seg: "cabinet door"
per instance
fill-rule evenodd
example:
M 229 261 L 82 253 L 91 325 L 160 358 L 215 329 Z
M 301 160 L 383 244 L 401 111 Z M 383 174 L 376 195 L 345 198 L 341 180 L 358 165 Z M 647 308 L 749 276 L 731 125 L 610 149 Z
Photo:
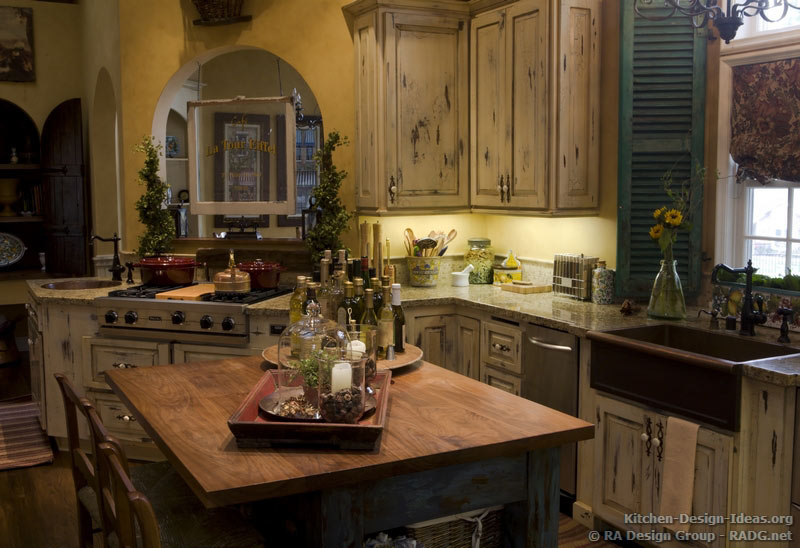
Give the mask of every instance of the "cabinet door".
M 353 33 L 356 72 L 355 85 L 355 155 L 356 205 L 360 208 L 375 209 L 379 207 L 378 171 L 380 159 L 378 155 L 379 125 L 379 104 L 378 85 L 380 76 L 380 64 L 378 60 L 376 30 L 377 13 L 373 12 L 358 17 L 354 22 Z
M 386 179 L 389 209 L 427 209 L 443 207 L 466 207 L 468 203 L 468 89 L 468 41 L 466 19 L 446 16 L 387 13 L 385 17 L 384 58 L 387 78 L 385 120 L 386 148 Z
M 651 458 L 646 455 L 646 447 L 641 435 L 646 432 L 646 423 L 649 417 L 643 409 L 598 395 L 596 399 L 595 478 L 593 497 L 593 511 L 597 516 L 622 529 L 639 531 L 640 525 L 623 523 L 625 514 L 644 513 L 652 506 L 646 499 L 650 490 L 644 487 L 645 482 L 652 484 Z
M 471 23 L 471 141 L 470 145 L 471 165 L 471 205 L 476 206 L 500 207 L 502 203 L 501 194 L 501 165 L 505 140 L 505 118 L 503 112 L 505 57 L 505 38 L 506 10 L 500 10 L 476 16 Z
M 186 363 L 216 360 L 239 356 L 256 356 L 261 353 L 261 349 L 211 346 L 176 343 L 173 346 L 173 363 Z
M 521 361 L 521 347 L 522 333 L 520 329 L 512 325 L 486 321 L 482 325 L 481 361 L 499 368 L 507 370 L 516 374 L 522 374 Z
M 450 369 L 454 369 L 447 358 L 447 343 L 448 325 L 451 321 L 452 315 L 433 315 L 429 316 L 423 316 L 414 318 L 412 327 L 413 331 L 410 335 L 410 339 L 414 345 L 422 349 L 425 360 L 432 363 Z
M 480 321 L 474 318 L 463 316 L 453 316 L 454 330 L 454 341 L 451 346 L 455 351 L 455 362 L 453 370 L 461 374 L 469 377 L 478 380 L 480 376 L 479 366 L 480 360 L 480 342 L 481 336 L 480 325 Z
M 557 192 L 555 208 L 593 208 L 598 206 L 599 178 L 599 124 L 600 72 L 599 41 L 601 5 L 599 0 L 561 0 L 560 9 L 557 67 L 558 73 L 558 123 L 557 150 L 555 171 Z
M 111 434 L 123 440 L 142 442 L 146 442 L 151 441 L 149 437 L 144 430 L 139 424 L 137 420 L 127 408 L 115 395 L 106 393 L 88 392 L 88 397 L 93 400 L 99 416 L 101 420 Z
M 43 430 L 47 428 L 46 418 L 43 361 L 42 341 L 36 316 L 36 312 L 29 308 L 28 323 L 28 341 L 30 372 L 30 378 L 31 394 L 33 401 L 37 402 L 40 414 L 40 423 Z
M 169 344 L 150 341 L 108 339 L 99 337 L 84 336 L 83 341 L 84 369 L 84 384 L 91 388 L 109 389 L 105 381 L 104 371 L 111 369 L 121 369 L 150 366 L 170 363 L 169 354 Z
M 547 3 L 543 0 L 527 0 L 514 5 L 507 9 L 506 26 L 506 46 L 504 94 L 506 125 L 508 129 L 505 133 L 507 153 L 501 171 L 505 193 L 505 206 L 512 208 L 547 208 L 547 179 L 548 143 L 547 135 L 548 123 L 547 93 L 548 81 L 548 46 Z

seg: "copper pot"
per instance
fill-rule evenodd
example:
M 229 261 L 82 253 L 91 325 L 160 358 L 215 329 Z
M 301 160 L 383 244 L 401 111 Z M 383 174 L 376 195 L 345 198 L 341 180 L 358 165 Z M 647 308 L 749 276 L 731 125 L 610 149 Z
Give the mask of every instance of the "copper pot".
M 250 275 L 246 272 L 239 270 L 233 265 L 227 269 L 218 273 L 214 277 L 214 288 L 216 293 L 248 293 L 251 289 L 251 284 Z
M 250 275 L 251 289 L 270 289 L 278 287 L 280 274 L 287 269 L 276 262 L 265 262 L 260 259 L 253 261 L 238 263 L 237 267 L 242 271 Z
M 140 268 L 142 284 L 152 286 L 170 286 L 187 285 L 193 283 L 195 274 L 196 262 L 194 258 L 184 257 L 168 256 L 147 257 L 142 259 L 137 263 L 133 265 Z

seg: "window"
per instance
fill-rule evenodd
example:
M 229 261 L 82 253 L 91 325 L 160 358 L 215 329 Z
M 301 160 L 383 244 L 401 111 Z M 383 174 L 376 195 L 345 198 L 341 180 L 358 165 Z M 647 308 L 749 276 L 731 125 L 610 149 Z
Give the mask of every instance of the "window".
M 765 187 L 757 183 L 748 184 L 746 192 L 743 242 L 744 257 L 751 258 L 755 267 L 759 268 L 759 273 L 774 277 L 780 277 L 788 273 L 800 273 L 800 189 L 795 184 L 779 181 L 775 181 Z
M 778 21 L 772 22 L 764 20 L 761 16 L 745 17 L 744 23 L 737 32 L 736 39 L 750 38 L 788 31 L 797 31 L 800 27 L 800 10 L 788 7 L 786 15 Z M 782 13 L 782 8 L 774 8 L 766 12 L 767 16 L 773 19 L 780 17 Z
M 297 183 L 296 190 L 296 211 L 292 217 L 300 218 L 302 210 L 308 207 L 312 189 L 317 186 L 318 172 L 314 155 L 321 147 L 321 129 L 318 118 L 314 123 L 303 126 L 298 126 L 296 130 L 296 179 Z

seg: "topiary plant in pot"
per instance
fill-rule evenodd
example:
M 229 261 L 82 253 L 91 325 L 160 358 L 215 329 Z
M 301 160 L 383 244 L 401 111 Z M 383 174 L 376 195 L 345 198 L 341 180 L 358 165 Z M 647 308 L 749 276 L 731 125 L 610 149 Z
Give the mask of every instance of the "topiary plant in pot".
M 354 214 L 346 209 L 340 198 L 339 193 L 342 182 L 347 176 L 347 171 L 337 169 L 332 159 L 333 153 L 337 147 L 349 144 L 348 138 L 342 136 L 335 130 L 330 132 L 321 149 L 316 152 L 314 158 L 319 170 L 319 183 L 312 191 L 312 196 L 321 209 L 317 224 L 307 233 L 305 243 L 311 253 L 312 264 L 318 263 L 325 249 L 336 250 L 342 248 L 341 234 L 347 227 Z
M 152 136 L 145 136 L 140 144 L 135 146 L 135 150 L 145 154 L 145 165 L 139 172 L 139 183 L 145 185 L 145 192 L 137 201 L 135 205 L 140 221 L 146 228 L 145 233 L 139 236 L 139 248 L 134 251 L 141 257 L 159 255 L 172 249 L 172 240 L 175 235 L 175 223 L 168 210 L 162 206 L 166 202 L 168 185 L 158 177 L 159 161 L 159 155 L 162 148 L 161 144 L 155 144 Z

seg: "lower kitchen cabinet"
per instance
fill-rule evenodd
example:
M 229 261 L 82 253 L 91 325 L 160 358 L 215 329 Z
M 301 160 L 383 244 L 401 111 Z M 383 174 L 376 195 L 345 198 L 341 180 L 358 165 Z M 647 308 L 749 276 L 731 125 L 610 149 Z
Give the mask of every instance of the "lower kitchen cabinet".
M 666 429 L 668 416 L 598 394 L 596 398 L 595 475 L 593 509 L 595 516 L 620 529 L 640 532 L 661 531 L 661 525 L 625 523 L 625 516 L 632 514 L 659 514 L 662 486 L 671 479 L 663 477 L 663 455 L 668 439 Z M 691 516 L 727 516 L 729 511 L 729 475 L 733 450 L 733 437 L 701 426 L 698 431 Z M 665 542 L 658 545 L 721 547 L 726 545 L 726 523 L 718 525 L 694 524 L 690 525 L 690 533 L 714 532 L 714 540 L 710 542 Z
M 93 402 L 101 420 L 111 434 L 117 437 L 121 440 L 139 442 L 150 442 L 149 438 L 143 429 L 138 423 L 136 419 L 114 394 L 101 392 L 88 392 L 87 395 Z
M 425 310 L 415 310 L 411 309 L 406 311 L 408 342 L 422 349 L 424 360 L 477 380 L 480 374 L 479 367 L 481 340 L 481 321 L 474 317 L 456 314 L 448 307 L 433 307 Z
M 522 386 L 522 381 L 521 377 L 512 374 L 484 363 L 481 363 L 480 380 L 484 383 L 517 396 L 521 396 Z
M 230 357 L 239 356 L 255 356 L 259 355 L 263 349 L 244 348 L 232 347 L 223 347 L 177 343 L 173 343 L 173 363 L 187 363 L 201 361 L 219 360 Z
M 144 341 L 125 339 L 117 339 L 89 336 L 84 336 L 83 341 L 83 348 L 84 386 L 90 388 L 109 389 L 105 381 L 104 371 L 111 369 L 120 369 L 151 366 L 170 363 L 169 343 L 164 342 Z

